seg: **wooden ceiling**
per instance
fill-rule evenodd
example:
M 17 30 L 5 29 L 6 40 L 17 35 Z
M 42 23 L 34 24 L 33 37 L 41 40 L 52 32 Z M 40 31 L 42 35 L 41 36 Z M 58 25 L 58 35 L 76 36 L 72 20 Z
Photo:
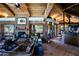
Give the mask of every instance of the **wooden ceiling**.
M 20 3 L 20 7 L 18 8 L 16 7 L 14 3 L 4 4 L 5 3 L 0 3 L 0 17 L 15 17 L 19 15 L 24 16 L 32 17 L 33 16 L 44 17 L 45 19 L 48 15 L 49 16 L 56 19 L 56 21 L 62 22 L 63 20 L 63 10 L 65 13 L 65 22 L 68 22 L 68 19 L 67 14 L 71 16 L 73 15 L 78 17 L 79 15 L 79 5 L 74 3 L 66 3 L 68 4 L 65 3 L 61 4 L 60 2 L 59 4 L 53 3 Z M 79 18 L 74 17 L 76 18 L 73 18 L 72 17 L 70 18 L 72 22 L 79 22 L 79 19 L 78 21 Z
M 0 4 L 0 17 L 5 17 L 3 16 L 7 17 L 8 15 L 8 17 L 13 16 L 13 15 L 9 9 L 3 4 Z
M 27 4 L 29 8 L 28 8 L 30 12 L 30 16 L 39 16 L 43 17 L 45 9 L 46 9 L 46 4 L 38 4 L 40 3 L 36 4 L 38 3 L 33 4 L 29 3 L 31 4 Z
M 29 16 L 28 6 L 25 4 L 21 3 L 19 8 L 16 7 L 15 4 L 6 4 L 10 7 L 8 8 L 12 8 L 11 9 L 14 13 L 15 15 L 13 16 L 22 15 L 20 14 L 27 16 Z
M 79 23 L 79 4 L 73 3 L 60 3 L 62 4 L 58 3 L 60 4 L 55 4 L 54 7 L 50 13 L 50 15 L 51 17 L 56 19 L 58 21 L 63 23 L 63 11 L 65 14 L 65 22 L 68 23 L 69 19 L 68 21 L 68 16 L 70 16 L 70 21 L 75 23 Z M 74 16 L 76 17 L 71 17 Z

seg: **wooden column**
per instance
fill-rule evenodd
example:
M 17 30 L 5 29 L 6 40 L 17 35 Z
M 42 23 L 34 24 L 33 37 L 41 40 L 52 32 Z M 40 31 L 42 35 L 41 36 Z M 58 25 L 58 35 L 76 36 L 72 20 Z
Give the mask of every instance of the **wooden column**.
M 65 12 L 63 12 L 63 29 L 65 32 Z
M 70 32 L 71 28 L 69 27 L 71 23 L 70 16 L 69 14 L 68 17 L 68 28 Z
M 58 24 L 56 24 L 56 36 L 58 36 Z
M 68 15 L 68 21 L 69 19 L 68 24 L 69 26 L 71 22 L 70 19 L 70 15 Z
M 4 35 L 4 24 L 1 24 L 1 34 Z
M 1 35 L 1 23 L 0 25 L 0 37 Z
M 29 20 L 29 33 L 31 36 L 32 32 L 32 23 L 31 25 Z
M 57 38 L 58 29 L 57 31 L 58 27 L 58 24 L 56 23 L 54 25 L 55 31 L 55 35 Z M 54 19 L 55 21 L 57 20 L 55 19 Z
M 45 37 L 47 37 L 47 33 L 48 27 L 47 22 L 45 17 L 44 23 L 45 21 L 45 25 L 43 27 L 43 33 Z

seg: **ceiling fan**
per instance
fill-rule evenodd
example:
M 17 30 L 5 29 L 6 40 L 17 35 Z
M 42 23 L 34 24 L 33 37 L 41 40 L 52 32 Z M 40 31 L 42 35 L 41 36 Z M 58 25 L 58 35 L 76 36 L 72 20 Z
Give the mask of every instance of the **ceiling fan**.
M 7 5 L 14 6 L 12 7 L 20 8 L 20 3 L 7 3 Z

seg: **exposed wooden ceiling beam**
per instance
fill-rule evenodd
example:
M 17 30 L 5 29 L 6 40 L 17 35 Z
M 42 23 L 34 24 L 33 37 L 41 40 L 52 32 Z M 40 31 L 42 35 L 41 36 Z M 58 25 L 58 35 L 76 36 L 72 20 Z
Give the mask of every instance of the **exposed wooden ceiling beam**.
M 73 7 L 78 5 L 79 4 L 74 4 L 64 9 L 63 11 L 65 11 Z
M 79 22 L 70 22 L 70 24 L 79 24 Z M 64 22 L 64 23 L 63 22 L 59 22 L 59 24 L 63 24 L 68 24 L 68 22 Z
M 28 15 L 31 16 L 30 9 L 29 11 L 29 6 L 26 4 L 25 4 L 27 8 L 28 12 Z
M 77 16 L 78 15 L 74 15 L 66 12 L 66 16 L 68 17 L 71 16 L 69 17 L 73 16 Z
M 4 6 L 15 16 L 15 14 L 7 4 L 3 3 Z
M 62 16 L 60 16 L 56 18 L 57 20 L 62 18 Z
M 63 15 L 63 11 L 61 7 L 62 6 L 57 5 L 59 4 L 54 4 L 54 8 L 53 6 L 51 13 L 50 14 L 51 17 L 57 19 L 57 21 L 60 21 L 61 20 Z
M 47 17 L 52 9 L 54 5 L 54 3 L 52 4 L 53 3 L 48 3 L 47 6 L 46 10 L 45 8 L 44 18 L 48 18 Z

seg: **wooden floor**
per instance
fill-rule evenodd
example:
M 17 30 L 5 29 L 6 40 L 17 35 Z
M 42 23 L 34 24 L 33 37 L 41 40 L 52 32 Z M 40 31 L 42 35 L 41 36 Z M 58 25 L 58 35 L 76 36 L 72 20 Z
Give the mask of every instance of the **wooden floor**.
M 51 46 L 48 44 L 43 44 L 44 46 L 44 56 L 73 56 L 77 55 L 70 52 L 67 51 L 67 53 L 64 49 L 57 47 L 59 48 Z
M 74 47 L 69 45 L 64 45 L 58 44 L 54 42 L 51 43 L 53 44 L 48 44 L 44 43 L 43 45 L 44 49 L 44 56 L 79 56 L 79 52 L 78 54 L 79 51 L 79 48 L 78 47 Z

